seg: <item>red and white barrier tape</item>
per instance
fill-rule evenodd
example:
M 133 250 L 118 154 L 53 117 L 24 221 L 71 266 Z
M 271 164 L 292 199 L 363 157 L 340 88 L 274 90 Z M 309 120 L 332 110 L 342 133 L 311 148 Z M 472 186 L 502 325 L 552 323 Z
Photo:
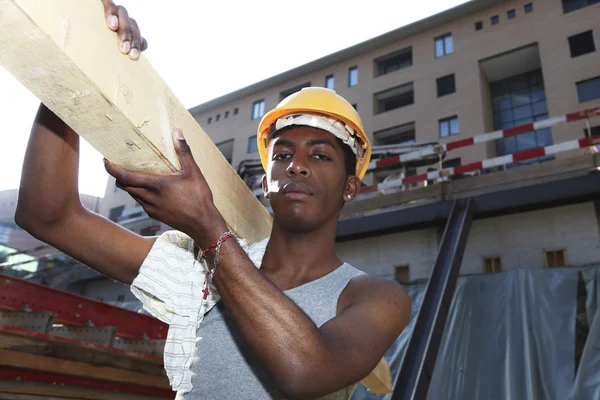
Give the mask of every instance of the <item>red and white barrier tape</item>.
M 386 167 L 404 162 L 417 160 L 423 157 L 429 156 L 469 146 L 475 144 L 483 143 L 508 137 L 535 130 L 551 127 L 557 125 L 600 116 L 600 107 L 597 107 L 578 112 L 570 113 L 564 115 L 530 123 L 515 127 L 478 135 L 468 138 L 450 142 L 436 146 L 432 146 L 413 152 L 408 153 L 370 162 L 368 170 Z
M 418 182 L 429 180 L 434 180 L 440 177 L 446 177 L 503 165 L 567 151 L 594 146 L 600 141 L 600 135 L 576 140 L 568 141 L 556 144 L 515 153 L 468 164 L 434 171 L 401 179 L 393 180 L 375 185 L 361 188 L 359 193 L 366 193 L 389 189 Z

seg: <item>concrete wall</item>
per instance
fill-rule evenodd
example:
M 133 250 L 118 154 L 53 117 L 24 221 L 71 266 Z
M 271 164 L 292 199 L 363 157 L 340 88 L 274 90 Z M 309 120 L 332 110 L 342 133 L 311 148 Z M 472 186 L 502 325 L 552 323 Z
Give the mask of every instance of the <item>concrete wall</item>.
M 593 202 L 586 203 L 474 221 L 470 232 L 460 274 L 475 274 L 484 272 L 483 257 L 501 256 L 503 271 L 521 268 L 542 268 L 546 265 L 545 251 L 566 249 L 568 266 L 577 266 L 600 262 L 600 227 Z M 338 254 L 341 259 L 370 274 L 387 278 L 393 278 L 395 266 L 409 265 L 410 280 L 425 278 L 429 276 L 437 254 L 440 236 L 437 229 L 424 229 L 338 243 L 337 248 Z

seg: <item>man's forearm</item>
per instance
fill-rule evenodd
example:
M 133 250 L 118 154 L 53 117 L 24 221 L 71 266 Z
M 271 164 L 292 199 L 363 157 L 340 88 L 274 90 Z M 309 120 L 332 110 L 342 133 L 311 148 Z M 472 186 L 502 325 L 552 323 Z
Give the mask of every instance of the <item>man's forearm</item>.
M 220 251 L 219 261 L 214 282 L 227 308 L 244 338 L 263 365 L 280 386 L 280 390 L 291 391 L 305 376 L 312 363 L 318 363 L 320 355 L 324 357 L 324 348 L 317 326 L 303 311 L 264 276 L 254 265 L 240 246 L 231 239 L 223 244 Z M 207 261 L 212 268 L 214 251 Z

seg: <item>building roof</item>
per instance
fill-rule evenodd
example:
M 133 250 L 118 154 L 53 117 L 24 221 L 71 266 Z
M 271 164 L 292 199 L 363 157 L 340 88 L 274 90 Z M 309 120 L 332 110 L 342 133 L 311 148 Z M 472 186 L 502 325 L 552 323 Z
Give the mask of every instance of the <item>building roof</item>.
M 407 25 L 347 48 L 323 57 L 261 81 L 193 107 L 189 110 L 192 116 L 232 102 L 308 74 L 318 71 L 327 67 L 350 59 L 372 50 L 386 46 L 401 40 L 480 11 L 506 0 L 472 0 L 445 11 Z

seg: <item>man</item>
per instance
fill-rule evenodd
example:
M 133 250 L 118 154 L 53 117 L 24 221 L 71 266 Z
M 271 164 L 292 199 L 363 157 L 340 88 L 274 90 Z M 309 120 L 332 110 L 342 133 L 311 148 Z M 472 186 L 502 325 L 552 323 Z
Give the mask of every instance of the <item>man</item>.
M 181 399 L 230 399 L 307 398 L 347 399 L 361 379 L 368 375 L 407 324 L 411 304 L 403 288 L 396 282 L 372 278 L 340 260 L 335 254 L 336 227 L 341 208 L 357 194 L 370 157 L 370 145 L 354 108 L 331 90 L 311 87 L 291 96 L 264 117 L 258 130 L 258 145 L 266 174 L 263 179 L 264 194 L 270 201 L 274 216 L 272 234 L 264 241 L 249 247 L 233 236 L 213 202 L 211 192 L 180 131 L 173 132 L 174 145 L 182 166 L 178 173 L 163 175 L 131 172 L 106 162 L 106 170 L 151 216 L 175 229 L 156 238 L 143 238 L 85 209 L 78 200 L 78 135 L 42 105 L 35 120 L 24 163 L 16 222 L 30 233 L 111 278 L 132 285 L 132 290 L 150 313 L 170 324 L 164 362 L 171 383 Z M 135 61 L 147 46 L 134 20 L 129 18 L 125 9 L 103 0 L 108 26 L 118 33 L 120 50 Z

